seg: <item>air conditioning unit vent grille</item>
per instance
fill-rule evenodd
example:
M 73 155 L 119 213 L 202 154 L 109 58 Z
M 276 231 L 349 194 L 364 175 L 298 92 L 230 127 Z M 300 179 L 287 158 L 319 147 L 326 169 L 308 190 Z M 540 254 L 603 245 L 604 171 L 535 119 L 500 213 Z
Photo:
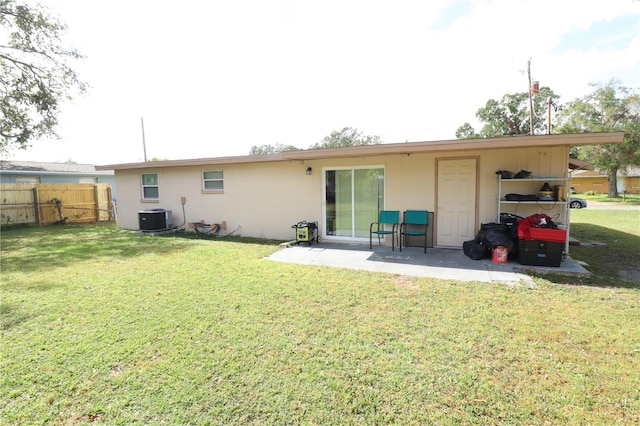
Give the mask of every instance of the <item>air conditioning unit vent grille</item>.
M 138 212 L 139 226 L 140 231 L 160 231 L 172 229 L 172 212 L 169 210 L 158 208 L 153 209 L 148 209 Z

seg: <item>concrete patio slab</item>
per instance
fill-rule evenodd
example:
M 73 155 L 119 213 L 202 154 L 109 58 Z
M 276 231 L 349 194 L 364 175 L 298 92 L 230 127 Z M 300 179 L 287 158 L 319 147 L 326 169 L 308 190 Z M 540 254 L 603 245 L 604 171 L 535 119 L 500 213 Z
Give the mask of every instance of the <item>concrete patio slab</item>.
M 393 252 L 389 246 L 375 246 L 370 250 L 367 244 L 322 243 L 313 245 L 285 243 L 282 249 L 267 257 L 268 260 L 295 264 L 318 265 L 422 277 L 468 281 L 515 284 L 535 285 L 529 274 L 554 274 L 587 277 L 591 274 L 576 261 L 569 257 L 561 263 L 560 267 L 547 267 L 522 265 L 518 262 L 510 260 L 505 264 L 497 264 L 488 259 L 474 260 L 465 255 L 461 249 L 429 248 L 425 255 L 422 248 L 412 247 L 403 248 L 402 253 L 397 249 Z

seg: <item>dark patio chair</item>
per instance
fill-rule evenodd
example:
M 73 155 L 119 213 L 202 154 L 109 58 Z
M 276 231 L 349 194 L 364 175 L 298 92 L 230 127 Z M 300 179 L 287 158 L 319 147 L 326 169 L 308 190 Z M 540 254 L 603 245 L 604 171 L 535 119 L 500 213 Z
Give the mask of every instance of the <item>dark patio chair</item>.
M 427 238 L 428 216 L 428 210 L 406 210 L 403 215 L 403 221 L 400 226 L 400 251 L 402 251 L 402 245 L 406 245 L 406 236 L 424 236 L 424 254 L 427 250 Z
M 380 246 L 380 239 L 381 235 L 391 235 L 392 239 L 392 251 L 395 251 L 395 241 L 398 235 L 399 221 L 399 210 L 381 210 L 379 213 L 379 217 L 377 222 L 372 222 L 370 225 L 370 249 L 372 249 L 372 238 L 373 234 L 377 234 L 379 244 Z M 391 226 L 391 229 L 387 229 L 387 226 Z

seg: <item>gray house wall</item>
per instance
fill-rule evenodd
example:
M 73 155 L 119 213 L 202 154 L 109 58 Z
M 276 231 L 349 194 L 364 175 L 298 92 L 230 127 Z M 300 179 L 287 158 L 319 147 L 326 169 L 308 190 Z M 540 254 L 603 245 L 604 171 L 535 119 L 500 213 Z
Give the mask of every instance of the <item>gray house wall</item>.
M 96 171 L 94 165 L 86 164 L 60 163 L 29 162 L 21 161 L 0 161 L 0 183 L 4 184 L 28 182 L 43 183 L 107 183 L 111 185 L 112 193 L 114 200 L 116 199 L 116 183 L 114 171 Z

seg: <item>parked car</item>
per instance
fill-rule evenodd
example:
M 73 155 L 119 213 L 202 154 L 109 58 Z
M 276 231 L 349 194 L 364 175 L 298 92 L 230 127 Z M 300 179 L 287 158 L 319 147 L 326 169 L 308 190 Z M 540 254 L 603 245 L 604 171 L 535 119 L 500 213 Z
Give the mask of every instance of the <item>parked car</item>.
M 587 207 L 587 202 L 585 199 L 574 197 L 570 197 L 569 200 L 569 207 L 572 208 L 576 208 L 578 209 Z

